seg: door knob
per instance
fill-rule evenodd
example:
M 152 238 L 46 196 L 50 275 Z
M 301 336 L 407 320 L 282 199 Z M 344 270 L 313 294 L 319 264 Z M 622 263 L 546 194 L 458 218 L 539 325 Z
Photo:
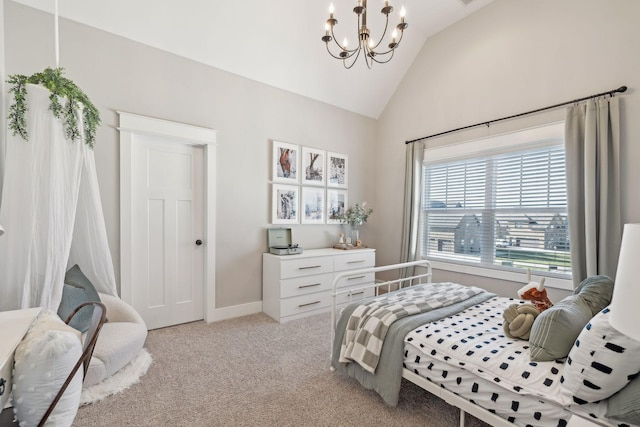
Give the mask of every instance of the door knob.
M 198 239 L 199 240 L 196 240 L 195 244 L 199 246 L 203 244 L 202 240 Z

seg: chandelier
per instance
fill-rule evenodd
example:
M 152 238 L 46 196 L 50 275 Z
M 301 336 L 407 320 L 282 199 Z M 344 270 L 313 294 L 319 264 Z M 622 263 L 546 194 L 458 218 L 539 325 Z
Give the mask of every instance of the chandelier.
M 401 42 L 404 30 L 409 26 L 405 21 L 405 10 L 402 6 L 400 13 L 400 23 L 396 25 L 391 35 L 391 42 L 387 45 L 388 49 L 384 51 L 385 47 L 381 45 L 388 29 L 389 23 L 389 15 L 393 11 L 393 7 L 389 5 L 389 1 L 385 1 L 381 12 L 385 17 L 385 25 L 384 30 L 377 43 L 371 36 L 369 28 L 367 26 L 367 0 L 358 0 L 356 6 L 352 9 L 358 18 L 358 45 L 353 49 L 349 49 L 346 37 L 341 45 L 335 38 L 334 28 L 338 22 L 334 17 L 334 8 L 333 3 L 330 4 L 329 11 L 329 18 L 326 22 L 325 27 L 325 34 L 322 38 L 326 45 L 327 50 L 332 57 L 343 60 L 343 65 L 349 70 L 356 62 L 362 51 L 367 67 L 371 68 L 374 62 L 379 63 L 385 63 L 391 60 L 396 49 Z M 333 39 L 338 49 L 337 55 L 332 52 L 329 44 Z

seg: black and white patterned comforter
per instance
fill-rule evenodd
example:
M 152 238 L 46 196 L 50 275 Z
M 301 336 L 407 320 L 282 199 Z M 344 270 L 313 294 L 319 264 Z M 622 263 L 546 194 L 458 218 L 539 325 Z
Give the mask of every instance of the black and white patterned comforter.
M 535 362 L 530 361 L 528 341 L 510 339 L 504 335 L 502 325 L 504 308 L 519 301 L 510 298 L 496 297 L 460 312 L 422 326 L 409 333 L 405 338 L 405 367 L 414 372 L 519 425 L 554 426 L 564 426 L 572 414 L 563 407 L 560 395 L 560 379 L 564 365 L 563 361 Z M 602 402 L 568 409 L 587 417 L 602 418 L 606 410 L 606 404 Z

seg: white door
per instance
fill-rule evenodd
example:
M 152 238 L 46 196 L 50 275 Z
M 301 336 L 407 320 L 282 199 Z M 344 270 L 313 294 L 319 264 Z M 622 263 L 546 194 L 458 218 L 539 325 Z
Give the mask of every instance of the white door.
M 164 137 L 144 134 L 132 135 L 131 213 L 131 263 L 132 305 L 141 314 L 149 329 L 158 328 L 203 319 L 204 305 L 204 261 L 203 168 L 203 148 Z

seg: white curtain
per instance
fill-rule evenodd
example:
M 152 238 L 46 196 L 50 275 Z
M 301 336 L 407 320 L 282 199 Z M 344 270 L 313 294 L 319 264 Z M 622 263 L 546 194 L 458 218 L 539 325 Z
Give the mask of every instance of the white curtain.
M 406 160 L 404 194 L 404 209 L 402 238 L 401 249 L 401 262 L 406 262 L 418 260 L 419 234 L 419 222 L 421 205 L 422 187 L 422 165 L 424 154 L 424 144 L 421 142 L 415 142 L 407 145 L 406 150 Z M 403 277 L 409 277 L 414 275 L 414 267 L 404 268 L 401 273 Z
M 565 127 L 566 163 L 572 272 L 575 287 L 588 276 L 600 274 L 615 278 L 622 233 L 619 172 L 620 162 L 620 124 L 619 101 L 616 97 L 608 99 L 589 100 L 584 104 L 567 108 Z
M 82 141 L 73 142 L 65 138 L 62 122 L 54 117 L 49 109 L 49 91 L 39 86 L 28 85 L 26 122 L 29 140 L 24 140 L 7 132 L 6 163 L 4 174 L 2 203 L 0 209 L 0 223 L 6 231 L 0 239 L 0 311 L 40 306 L 56 311 L 61 299 L 65 273 L 68 268 L 77 263 L 99 292 L 116 295 L 115 277 L 107 240 L 103 214 L 99 196 L 93 151 Z

